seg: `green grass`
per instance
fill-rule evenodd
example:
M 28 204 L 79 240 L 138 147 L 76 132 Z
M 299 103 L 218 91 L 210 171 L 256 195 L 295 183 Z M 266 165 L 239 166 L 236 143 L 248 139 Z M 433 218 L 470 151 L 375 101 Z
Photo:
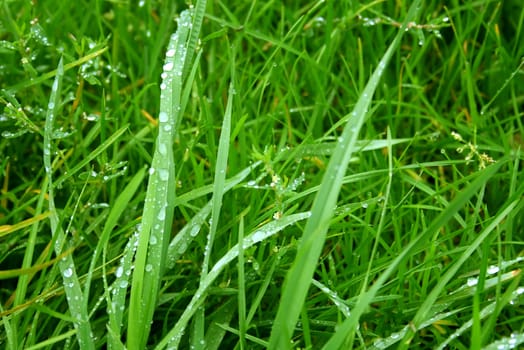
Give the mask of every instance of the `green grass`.
M 147 349 L 340 349 L 429 348 L 484 349 L 517 348 L 524 343 L 524 284 L 520 278 L 524 261 L 523 106 L 524 11 L 518 0 L 462 2 L 416 1 L 410 2 L 356 1 L 247 2 L 195 1 L 189 12 L 186 2 L 50 2 L 6 1 L 0 5 L 0 347 L 8 349 L 72 348 Z

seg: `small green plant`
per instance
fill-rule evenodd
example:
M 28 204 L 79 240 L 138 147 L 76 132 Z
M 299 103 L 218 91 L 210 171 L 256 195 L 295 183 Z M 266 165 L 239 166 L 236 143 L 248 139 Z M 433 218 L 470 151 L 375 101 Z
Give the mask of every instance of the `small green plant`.
M 484 169 L 488 165 L 495 162 L 492 158 L 485 153 L 479 153 L 477 145 L 470 142 L 466 142 L 458 132 L 452 131 L 451 134 L 453 138 L 464 145 L 459 147 L 455 150 L 459 153 L 463 153 L 465 151 L 469 151 L 465 158 L 468 163 L 474 159 L 472 158 L 477 158 L 479 162 L 479 168 L 480 170 Z

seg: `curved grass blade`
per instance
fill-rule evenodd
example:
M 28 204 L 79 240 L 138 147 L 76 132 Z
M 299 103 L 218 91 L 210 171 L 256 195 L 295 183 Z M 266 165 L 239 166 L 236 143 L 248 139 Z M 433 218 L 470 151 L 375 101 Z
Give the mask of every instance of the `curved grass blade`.
M 125 303 L 128 291 L 129 281 L 132 269 L 134 256 L 138 242 L 139 233 L 137 229 L 130 237 L 125 247 L 123 256 L 121 257 L 120 262 L 115 272 L 116 279 L 110 287 L 108 287 L 106 282 L 106 300 L 108 300 L 107 309 L 108 307 L 109 321 L 107 326 L 108 332 L 108 349 L 113 350 L 120 350 L 125 348 L 121 341 L 121 332 L 123 316 L 125 311 L 125 306 L 122 310 L 122 305 L 125 305 Z
M 357 103 L 346 125 L 334 151 L 311 210 L 312 214 L 306 225 L 297 253 L 294 263 L 286 276 L 278 310 L 272 329 L 269 344 L 269 349 L 289 349 L 294 328 L 306 297 L 321 250 L 324 244 L 329 223 L 334 211 L 346 169 L 353 153 L 358 150 L 356 146 L 358 135 L 366 118 L 373 94 L 377 87 L 384 70 L 405 31 L 406 24 L 414 18 L 421 0 L 413 3 L 399 32 L 380 61 L 377 68 L 371 77 Z
M 53 128 L 54 120 L 58 110 L 58 106 L 60 102 L 60 91 L 64 70 L 63 60 L 61 59 L 58 66 L 54 82 L 52 86 L 44 130 L 44 147 L 43 158 L 45 171 L 47 176 L 48 198 L 50 217 L 50 224 L 53 237 L 55 241 L 54 247 L 56 255 L 60 255 L 67 248 L 66 238 L 62 228 L 59 223 L 60 221 L 54 202 L 54 186 L 52 176 L 52 167 L 51 156 Z M 78 279 L 74 262 L 72 256 L 69 254 L 63 257 L 58 263 L 63 279 L 63 284 L 72 318 L 75 319 L 74 326 L 77 331 L 77 338 L 81 349 L 95 349 L 87 309 L 87 303 L 82 292 Z

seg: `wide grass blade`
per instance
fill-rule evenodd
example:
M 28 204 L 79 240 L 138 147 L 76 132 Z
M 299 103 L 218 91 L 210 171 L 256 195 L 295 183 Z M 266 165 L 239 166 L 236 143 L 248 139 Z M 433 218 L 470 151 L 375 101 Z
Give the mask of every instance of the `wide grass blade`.
M 162 76 L 159 119 L 159 131 L 151 168 L 149 172 L 150 176 L 141 225 L 132 282 L 128 323 L 128 348 L 133 349 L 141 349 L 146 346 L 156 302 L 171 230 L 175 193 L 175 166 L 173 156 L 173 132 L 181 113 L 180 103 L 183 79 L 182 74 L 186 53 L 186 42 L 191 21 L 191 15 L 189 11 L 183 11 L 179 19 L 177 32 L 170 39 Z
M 128 322 L 127 345 L 129 349 L 143 349 L 146 345 L 156 305 L 160 281 L 165 268 L 175 204 L 175 165 L 173 155 L 173 137 L 175 130 L 184 111 L 183 100 L 183 92 L 184 84 L 191 85 L 191 80 L 186 81 L 186 77 L 192 62 L 193 53 L 200 28 L 203 14 L 199 13 L 197 18 L 193 21 L 194 9 L 182 11 L 178 20 L 178 27 L 176 33 L 172 35 L 169 43 L 162 75 L 159 120 L 159 131 L 152 163 L 149 173 L 150 175 L 138 241 L 132 281 Z M 197 6 L 197 11 L 205 11 L 205 1 L 200 1 Z
M 324 244 L 329 223 L 334 211 L 344 175 L 352 155 L 357 150 L 356 146 L 358 135 L 366 118 L 371 101 L 380 79 L 393 53 L 397 48 L 404 33 L 407 23 L 413 19 L 420 4 L 420 0 L 412 4 L 404 22 L 397 35 L 382 58 L 361 95 L 345 127 L 332 156 L 311 210 L 312 214 L 306 225 L 296 258 L 286 277 L 278 310 L 272 330 L 269 345 L 269 349 L 289 349 L 294 328 L 306 297 L 321 250 Z

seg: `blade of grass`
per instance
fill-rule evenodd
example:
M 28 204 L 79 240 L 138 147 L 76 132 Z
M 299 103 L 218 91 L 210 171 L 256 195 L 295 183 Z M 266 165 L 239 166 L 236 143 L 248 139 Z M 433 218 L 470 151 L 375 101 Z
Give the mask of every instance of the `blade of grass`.
M 69 331 L 59 335 L 60 336 L 55 336 L 44 341 L 34 345 L 26 348 L 26 350 L 35 350 L 43 348 L 53 348 L 53 346 L 57 343 L 61 345 L 55 345 L 58 347 L 63 344 L 59 343 L 70 338 L 74 335 L 75 331 L 71 330 L 72 331 Z
M 387 133 L 387 138 L 388 144 L 387 148 L 388 152 L 388 179 L 385 192 L 384 199 L 384 203 L 381 211 L 379 224 L 374 239 L 374 243 L 372 249 L 371 256 L 370 256 L 367 270 L 365 274 L 363 284 L 362 282 L 361 294 L 365 293 L 366 287 L 370 279 L 373 275 L 372 270 L 374 261 L 378 251 L 381 234 L 384 227 L 386 217 L 387 205 L 390 199 L 391 188 L 393 177 L 393 161 L 391 131 L 388 126 Z M 349 334 L 349 343 L 352 344 L 353 343 L 354 333 Z M 350 318 L 350 313 L 346 316 Z
M 63 59 L 61 59 L 58 65 L 54 82 L 52 86 L 44 130 L 44 150 L 43 154 L 44 166 L 47 177 L 47 184 L 51 231 L 55 241 L 54 247 L 56 255 L 60 255 L 67 248 L 66 237 L 60 225 L 60 220 L 54 202 L 54 187 L 52 174 L 53 172 L 51 158 L 52 140 L 54 120 L 57 113 L 60 102 L 60 94 L 61 84 L 64 73 Z M 77 332 L 77 338 L 80 348 L 85 349 L 93 349 L 95 348 L 88 316 L 87 307 L 87 301 L 82 293 L 81 287 L 77 277 L 75 265 L 72 256 L 68 254 L 62 259 L 58 263 L 63 279 L 64 290 L 66 294 L 71 316 L 75 319 L 74 326 Z
M 213 188 L 212 208 L 210 230 L 209 236 L 204 255 L 204 260 L 202 266 L 201 277 L 201 281 L 204 280 L 207 274 L 209 266 L 209 261 L 218 224 L 225 186 L 225 182 L 229 150 L 231 122 L 232 105 L 234 93 L 233 92 L 233 83 L 231 83 L 229 91 L 229 96 L 223 121 L 219 143 Z
M 230 138 L 231 118 L 233 95 L 233 85 L 231 82 L 229 95 L 220 135 L 215 173 L 213 184 L 213 193 L 211 210 L 210 229 L 206 245 L 204 252 L 204 256 L 202 265 L 200 283 L 206 279 L 208 273 L 210 257 L 213 250 L 213 246 L 219 221 L 225 187 L 225 182 L 228 158 Z M 204 339 L 204 328 L 205 308 L 201 304 L 194 319 L 195 326 L 191 343 L 191 348 L 202 349 L 205 344 Z M 197 325 L 200 325 L 200 329 L 197 329 Z
M 237 266 L 239 278 L 238 276 L 238 308 L 239 330 L 239 337 L 240 349 L 243 350 L 246 348 L 245 337 L 247 328 L 246 317 L 246 294 L 245 283 L 244 254 L 243 245 L 238 243 L 238 262 Z M 243 241 L 244 237 L 244 214 L 240 218 L 239 230 L 238 237 L 239 243 Z
M 193 53 L 198 37 L 205 8 L 205 1 L 198 1 L 196 9 L 197 13 L 193 23 L 192 20 L 195 13 L 193 9 L 183 11 L 180 16 L 176 33 L 172 35 L 169 43 L 162 75 L 159 121 L 159 134 L 150 172 L 150 176 L 139 237 L 132 282 L 128 324 L 128 347 L 132 349 L 143 349 L 146 345 L 156 304 L 161 277 L 166 266 L 166 259 L 175 202 L 175 167 L 172 148 L 173 142 L 173 135 L 183 112 L 183 84 L 192 62 Z M 188 80 L 185 84 L 191 85 L 192 81 Z
M 514 349 L 518 346 L 524 343 L 524 333 L 520 332 L 522 333 L 512 333 L 510 337 L 505 337 L 488 345 L 483 348 L 485 350 L 491 350 L 510 349 Z
M 382 58 L 359 99 L 344 129 L 331 158 L 311 210 L 312 214 L 306 225 L 295 260 L 285 279 L 282 295 L 276 317 L 273 325 L 269 342 L 269 349 L 289 349 L 294 328 L 306 297 L 321 250 L 324 244 L 329 223 L 333 213 L 347 167 L 352 155 L 356 150 L 357 138 L 364 122 L 375 91 L 386 66 L 399 44 L 407 23 L 415 17 L 420 0 L 412 4 L 402 27 Z
M 6 316 L 7 315 L 2 315 L 2 319 L 3 327 L 5 332 L 6 344 L 8 349 L 17 349 L 17 346 L 15 346 L 16 342 L 14 340 L 16 336 L 16 335 L 12 326 L 11 322 L 11 318 Z M 0 313 L 4 314 L 4 309 L 2 305 L 2 303 L 0 303 Z
M 173 156 L 173 137 L 174 129 L 182 112 L 180 102 L 183 79 L 182 73 L 186 54 L 186 42 L 191 21 L 191 12 L 183 11 L 178 21 L 178 28 L 175 34 L 171 36 L 167 52 L 162 76 L 159 119 L 159 131 L 152 163 L 142 219 L 132 281 L 128 323 L 128 329 L 127 344 L 130 349 L 143 349 L 146 345 L 156 304 L 160 280 L 163 272 L 172 222 L 175 196 L 175 166 Z
M 408 347 L 414 334 L 414 330 L 419 331 L 434 323 L 438 319 L 444 318 L 437 315 L 439 309 L 436 304 L 438 296 L 441 295 L 448 282 L 455 276 L 458 270 L 471 256 L 484 240 L 488 237 L 491 232 L 499 226 L 501 222 L 507 218 L 518 204 L 518 200 L 513 200 L 504 208 L 500 212 L 493 220 L 479 235 L 472 244 L 467 247 L 460 257 L 443 276 L 439 279 L 438 283 L 426 298 L 419 308 L 410 325 L 405 327 L 394 336 L 384 340 L 380 340 L 383 345 L 390 346 L 400 341 L 399 349 Z M 502 279 L 498 277 L 488 280 L 483 289 L 492 288 L 509 278 L 514 278 L 513 273 L 507 273 Z M 474 288 L 468 286 L 468 289 L 461 291 L 457 290 L 458 294 L 453 294 L 453 299 L 456 300 L 464 297 L 468 297 L 474 294 Z M 484 310 L 479 313 L 479 318 L 483 318 L 487 315 Z M 443 304 L 450 304 L 453 300 L 447 299 Z M 474 323 L 472 319 L 470 326 Z
M 473 326 L 474 321 L 475 320 L 471 319 L 462 325 L 454 332 L 443 342 L 439 346 L 434 349 L 441 350 L 449 348 L 449 344 L 456 339 L 466 332 L 467 330 Z M 482 319 L 486 318 L 498 312 L 497 307 L 501 300 L 497 300 L 490 303 L 481 310 L 480 311 L 478 317 Z M 511 287 L 508 289 L 509 295 L 503 295 L 506 300 L 502 303 L 505 304 L 510 301 L 521 297 L 524 292 L 524 288 L 520 287 L 516 289 L 512 289 Z M 491 345 L 495 343 L 489 345 L 484 347 L 484 349 L 495 349 Z M 518 284 L 520 277 L 514 280 L 517 285 Z
M 210 257 L 212 252 L 222 205 L 222 201 L 225 190 L 226 173 L 228 162 L 229 149 L 231 132 L 231 118 L 234 93 L 234 76 L 231 76 L 231 83 L 230 83 L 228 100 L 225 111 L 219 141 L 217 160 L 213 185 L 213 192 L 211 213 L 210 230 L 204 252 L 204 256 L 201 273 L 201 283 L 206 277 L 208 272 Z M 192 333 L 197 336 L 192 337 L 192 343 L 191 348 L 200 349 L 205 345 L 203 328 L 205 315 L 205 308 L 201 306 L 195 318 L 195 324 L 201 325 L 201 329 Z M 233 62 L 232 67 L 235 67 Z
M 324 143 L 299 145 L 295 148 L 283 151 L 279 156 L 285 159 L 289 157 L 297 158 L 301 157 L 325 155 L 327 156 L 332 155 L 338 143 L 332 142 L 326 142 Z M 361 152 L 387 148 L 389 144 L 394 145 L 400 144 L 413 141 L 412 139 L 403 138 L 405 139 L 379 140 L 357 140 L 355 147 Z
M 109 288 L 106 279 L 104 278 L 105 287 L 108 312 L 109 316 L 109 324 L 107 325 L 108 333 L 108 348 L 117 350 L 125 349 L 125 347 L 121 342 L 121 332 L 123 316 L 126 309 L 121 307 L 125 303 L 128 291 L 129 280 L 132 270 L 134 256 L 138 242 L 139 232 L 137 228 L 128 241 L 125 247 L 123 256 L 120 260 L 120 263 L 115 272 L 116 279 Z
M 213 192 L 213 185 L 209 184 L 195 189 L 182 194 L 176 198 L 175 203 L 177 206 L 184 205 L 188 202 L 195 199 L 206 195 Z M 226 179 L 225 185 L 228 190 L 237 185 L 242 181 L 257 167 L 263 162 L 257 161 L 253 163 L 253 164 L 239 172 L 239 173 L 227 180 Z
M 93 257 L 86 277 L 84 294 L 86 298 L 89 296 L 89 292 L 92 276 L 96 266 L 96 263 L 102 251 L 106 246 L 109 240 L 111 234 L 118 223 L 118 220 L 124 212 L 139 186 L 142 182 L 145 174 L 145 168 L 143 168 L 137 172 L 113 203 L 108 216 L 105 221 L 104 227 L 100 236 L 96 247 L 93 253 Z
M 226 332 L 220 325 L 228 325 L 236 314 L 236 310 L 234 305 L 235 301 L 234 299 L 229 299 L 214 312 L 212 318 L 208 318 L 210 319 L 209 326 L 206 332 L 205 344 L 207 350 L 216 350 L 221 349 L 221 343 L 225 336 Z

